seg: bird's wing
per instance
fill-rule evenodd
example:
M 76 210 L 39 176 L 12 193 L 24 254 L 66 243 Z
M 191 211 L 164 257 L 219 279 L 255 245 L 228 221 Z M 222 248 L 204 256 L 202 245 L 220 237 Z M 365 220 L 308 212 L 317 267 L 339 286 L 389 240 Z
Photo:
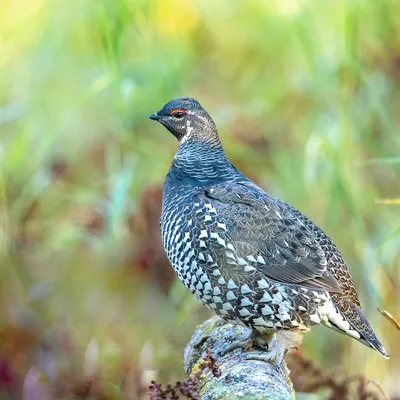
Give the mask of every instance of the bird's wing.
M 217 214 L 225 223 L 227 238 L 232 242 L 239 257 L 251 261 L 256 261 L 257 269 L 271 279 L 287 284 L 298 285 L 318 290 L 341 293 L 341 289 L 336 279 L 327 269 L 327 260 L 324 253 L 313 232 L 298 218 L 291 211 L 289 207 L 285 207 L 252 183 L 234 183 L 230 182 L 207 187 L 204 192 L 204 200 L 212 203 L 216 210 Z
M 280 200 L 278 200 L 282 207 L 289 208 L 290 212 L 307 226 L 317 239 L 318 242 L 323 248 L 325 256 L 328 262 L 328 271 L 336 278 L 343 293 L 343 295 L 357 305 L 360 306 L 360 301 L 350 272 L 340 252 L 332 240 L 316 225 L 307 217 L 294 207 Z

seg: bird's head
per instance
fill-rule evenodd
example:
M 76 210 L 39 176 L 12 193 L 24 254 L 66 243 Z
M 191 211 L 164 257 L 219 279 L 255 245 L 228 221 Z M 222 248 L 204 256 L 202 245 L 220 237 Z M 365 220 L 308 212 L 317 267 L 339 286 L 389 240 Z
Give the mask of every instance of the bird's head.
M 178 140 L 180 144 L 182 144 L 188 141 L 197 139 L 209 141 L 213 139 L 218 139 L 218 137 L 215 125 L 208 113 L 203 109 L 199 102 L 191 98 L 178 98 L 168 102 L 161 110 L 150 115 L 150 119 L 158 121 L 168 129 Z

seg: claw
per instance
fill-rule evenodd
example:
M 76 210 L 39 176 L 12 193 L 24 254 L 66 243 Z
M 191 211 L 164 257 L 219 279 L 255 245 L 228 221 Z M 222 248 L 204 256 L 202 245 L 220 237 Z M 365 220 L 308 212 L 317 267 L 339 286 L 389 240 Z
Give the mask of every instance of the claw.
M 246 352 L 250 350 L 254 347 L 258 347 L 265 348 L 266 340 L 260 340 L 260 335 L 259 333 L 255 331 L 251 331 L 251 332 L 247 338 L 238 341 L 233 343 L 224 349 L 220 354 L 222 356 L 237 349 L 241 349 Z
M 252 341 L 247 338 L 246 339 L 235 342 L 230 345 L 220 352 L 220 356 L 224 356 L 229 353 L 237 349 L 241 349 L 244 351 L 249 351 L 254 345 Z
M 251 360 L 255 360 L 260 361 L 269 362 L 274 364 L 276 369 L 279 370 L 283 360 L 285 354 L 287 350 L 282 344 L 278 338 L 276 334 L 274 334 L 268 343 L 268 347 L 264 346 L 263 347 L 266 351 L 261 354 L 250 354 L 246 355 L 246 359 Z
M 246 338 L 233 343 L 224 349 L 220 354 L 222 356 L 237 349 L 242 349 L 242 351 L 247 352 L 253 348 L 257 347 L 263 350 L 263 352 L 251 352 L 243 355 L 246 360 L 253 360 L 273 363 L 276 369 L 279 370 L 287 350 L 285 345 L 276 333 L 262 334 L 256 331 L 252 331 L 250 335 Z

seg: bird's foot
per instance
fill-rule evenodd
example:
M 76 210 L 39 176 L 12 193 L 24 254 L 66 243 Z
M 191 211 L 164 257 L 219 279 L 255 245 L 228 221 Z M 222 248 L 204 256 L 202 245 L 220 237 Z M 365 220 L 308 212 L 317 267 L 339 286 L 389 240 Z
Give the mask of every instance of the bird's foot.
M 260 333 L 256 331 L 252 331 L 250 335 L 246 338 L 233 343 L 221 352 L 221 357 L 237 349 L 242 349 L 242 351 L 247 352 L 242 356 L 247 360 L 254 360 L 268 362 L 274 364 L 276 369 L 279 370 L 285 354 L 287 353 L 288 349 L 295 348 L 301 341 L 301 336 L 298 332 L 284 331 L 279 331 L 276 333 Z M 248 351 L 255 348 L 260 348 L 263 352 Z
M 253 352 L 246 355 L 246 359 L 250 359 L 264 361 L 269 362 L 274 364 L 276 369 L 279 370 L 285 354 L 292 349 L 296 349 L 301 344 L 302 338 L 302 332 L 300 331 L 280 330 L 273 334 L 268 336 L 263 336 L 269 340 L 266 345 L 262 346 L 266 351 L 262 353 L 255 353 Z
M 284 357 L 287 351 L 287 349 L 281 342 L 276 334 L 273 334 L 271 338 L 268 343 L 261 347 L 266 351 L 262 352 L 254 353 L 254 352 L 246 354 L 244 356 L 246 360 L 253 360 L 267 362 L 272 363 L 275 367 L 276 370 L 279 370 Z
M 235 342 L 230 345 L 221 352 L 221 356 L 223 356 L 230 352 L 231 352 L 237 349 L 241 349 L 244 351 L 248 351 L 255 347 L 258 347 L 264 349 L 268 349 L 268 343 L 271 339 L 273 335 L 260 334 L 259 332 L 252 330 L 250 334 L 247 338 Z
M 254 360 L 268 362 L 274 364 L 276 369 L 279 370 L 281 366 L 284 357 L 288 350 L 295 348 L 301 343 L 302 335 L 300 331 L 288 331 L 284 330 L 273 333 L 261 333 L 253 330 L 250 335 L 246 338 L 233 343 L 221 352 L 221 357 L 237 349 L 242 349 L 242 351 L 247 352 L 242 356 L 247 360 Z M 257 347 L 264 351 L 263 352 L 248 351 Z

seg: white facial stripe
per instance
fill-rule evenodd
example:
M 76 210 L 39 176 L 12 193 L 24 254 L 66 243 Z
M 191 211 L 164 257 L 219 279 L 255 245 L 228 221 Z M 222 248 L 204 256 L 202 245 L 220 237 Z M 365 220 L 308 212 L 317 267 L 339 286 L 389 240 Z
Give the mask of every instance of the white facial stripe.
M 189 120 L 187 121 L 186 122 L 186 135 L 184 135 L 180 141 L 180 144 L 184 144 L 190 137 L 193 131 L 193 126 L 192 128 Z
M 208 122 L 207 118 L 204 117 L 190 110 L 189 111 L 188 109 L 187 114 L 194 115 L 198 118 L 205 122 Z

